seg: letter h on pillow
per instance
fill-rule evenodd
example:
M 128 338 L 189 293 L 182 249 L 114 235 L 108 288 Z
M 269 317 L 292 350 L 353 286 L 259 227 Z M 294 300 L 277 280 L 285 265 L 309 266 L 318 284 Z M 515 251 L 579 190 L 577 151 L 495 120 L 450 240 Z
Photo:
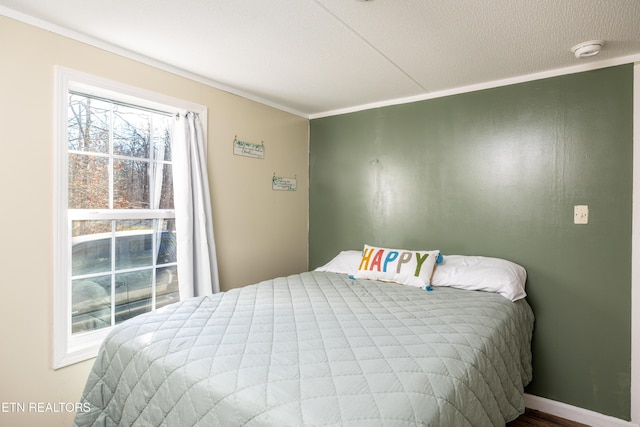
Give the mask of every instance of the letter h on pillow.
M 362 253 L 362 257 L 358 269 L 354 275 L 356 279 L 367 279 L 385 281 L 399 283 L 411 286 L 423 288 L 430 285 L 432 273 L 440 254 L 440 250 L 419 251 L 415 251 L 400 249 L 393 249 L 376 247 L 365 245 Z

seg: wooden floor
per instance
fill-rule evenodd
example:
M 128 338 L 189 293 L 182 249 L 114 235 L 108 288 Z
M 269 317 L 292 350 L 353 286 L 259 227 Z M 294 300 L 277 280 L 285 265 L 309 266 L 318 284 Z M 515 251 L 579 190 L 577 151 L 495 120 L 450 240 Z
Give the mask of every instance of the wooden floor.
M 587 425 L 568 420 L 547 414 L 536 410 L 526 409 L 524 414 L 515 420 L 507 424 L 506 427 L 588 427 Z

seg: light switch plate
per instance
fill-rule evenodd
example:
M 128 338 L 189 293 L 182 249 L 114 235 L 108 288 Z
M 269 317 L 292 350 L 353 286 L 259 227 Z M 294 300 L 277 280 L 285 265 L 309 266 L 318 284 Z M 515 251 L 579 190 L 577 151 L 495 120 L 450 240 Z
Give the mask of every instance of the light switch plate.
M 578 205 L 574 206 L 574 224 L 588 224 L 588 213 L 589 215 L 588 206 L 586 205 Z

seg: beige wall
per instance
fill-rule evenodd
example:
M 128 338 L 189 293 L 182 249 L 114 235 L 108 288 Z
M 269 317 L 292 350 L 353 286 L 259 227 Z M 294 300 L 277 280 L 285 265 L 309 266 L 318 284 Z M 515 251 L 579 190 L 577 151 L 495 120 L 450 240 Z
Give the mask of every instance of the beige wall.
M 78 402 L 92 360 L 55 371 L 51 369 L 52 335 L 53 190 L 54 116 L 54 66 L 58 65 L 205 105 L 209 108 L 208 127 L 208 158 L 221 285 L 225 290 L 272 277 L 305 271 L 307 266 L 308 176 L 308 120 L 292 115 L 25 24 L 0 16 L 0 133 L 1 153 L 0 182 L 2 205 L 0 210 L 2 279 L 0 291 L 0 425 L 61 426 L 71 425 L 72 414 L 3 412 L 13 403 L 44 402 Z M 235 135 L 244 141 L 257 142 L 264 141 L 266 155 L 262 161 L 232 155 L 232 142 Z M 271 178 L 274 172 L 281 176 L 298 177 L 298 189 L 295 193 L 271 191 Z

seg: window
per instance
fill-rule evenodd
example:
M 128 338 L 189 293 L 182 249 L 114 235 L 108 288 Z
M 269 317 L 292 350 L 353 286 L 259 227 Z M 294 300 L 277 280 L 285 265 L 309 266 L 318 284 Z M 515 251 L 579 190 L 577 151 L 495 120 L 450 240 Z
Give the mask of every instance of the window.
M 57 209 L 54 320 L 54 367 L 60 367 L 95 356 L 99 345 L 112 326 L 130 318 L 156 309 L 179 300 L 176 252 L 175 211 L 173 201 L 171 138 L 175 112 L 187 106 L 156 102 L 159 96 L 64 69 L 58 69 L 58 93 L 56 189 Z

